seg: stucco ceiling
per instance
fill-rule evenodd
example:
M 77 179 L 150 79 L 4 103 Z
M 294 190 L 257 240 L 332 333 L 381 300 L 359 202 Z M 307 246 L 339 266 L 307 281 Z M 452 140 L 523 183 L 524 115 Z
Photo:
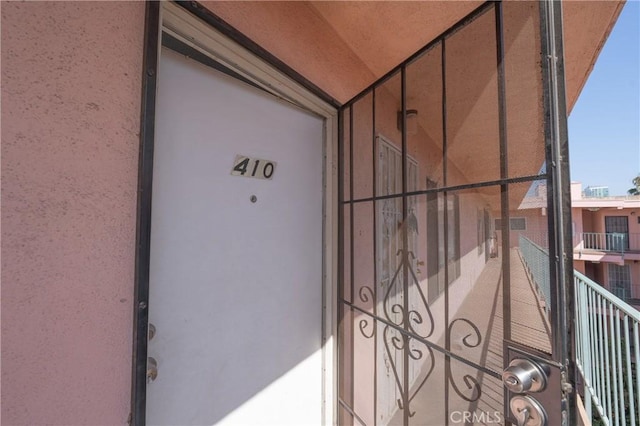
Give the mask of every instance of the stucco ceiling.
M 301 74 L 340 102 L 346 102 L 412 54 L 480 5 L 478 1 L 256 1 L 203 1 L 204 6 Z M 573 106 L 621 9 L 623 1 L 564 1 L 565 58 L 568 106 Z
M 435 38 L 481 4 L 481 1 L 452 1 L 447 2 L 437 1 L 382 1 L 378 2 L 362 1 L 313 1 L 308 4 L 321 16 L 376 77 L 381 76 Z
M 203 5 L 341 103 L 347 102 L 482 4 L 478 1 L 343 1 L 288 2 L 284 1 L 246 2 L 206 1 Z M 450 167 L 458 171 L 456 179 L 448 179 L 449 185 L 500 179 L 498 99 L 494 13 L 487 13 L 446 41 L 447 151 Z M 510 177 L 538 175 L 545 158 L 544 142 L 539 8 L 537 2 L 505 2 L 504 7 L 504 36 L 507 116 L 508 166 Z M 569 1 L 563 3 L 566 95 L 569 110 L 573 107 L 602 47 L 622 8 L 621 1 Z M 421 140 L 430 140 L 437 145 L 442 138 L 441 104 L 436 94 L 442 92 L 440 53 L 436 47 L 430 57 L 413 63 L 407 73 L 407 108 L 417 109 Z M 391 116 L 400 108 L 400 93 L 399 88 L 380 87 L 386 94 L 386 101 L 394 104 Z M 510 194 L 514 206 L 518 206 L 529 185 L 524 185 Z M 500 204 L 495 195 L 490 203 Z

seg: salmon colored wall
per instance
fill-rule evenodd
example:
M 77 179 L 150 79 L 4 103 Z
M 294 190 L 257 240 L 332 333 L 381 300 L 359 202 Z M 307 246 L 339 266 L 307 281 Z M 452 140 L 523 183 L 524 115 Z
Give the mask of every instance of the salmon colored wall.
M 536 209 L 516 210 L 510 212 L 510 218 L 525 218 L 526 222 L 526 230 L 522 231 L 514 230 L 510 230 L 510 247 L 518 247 L 520 235 L 522 235 L 528 238 L 535 243 L 544 248 L 548 248 L 548 217 L 542 215 L 542 208 L 534 208 Z
M 345 102 L 372 83 L 375 77 L 371 70 L 315 9 L 307 2 L 273 1 L 264 2 L 260 1 L 216 1 L 204 0 L 202 4 L 264 48 L 333 96 L 341 102 Z
M 629 232 L 632 234 L 636 233 L 634 234 L 640 233 L 640 223 L 638 219 L 640 215 L 640 209 L 637 209 L 633 212 L 636 214 L 631 215 L 630 213 L 629 218 Z
M 640 225 L 637 218 L 640 213 L 640 209 L 635 210 L 631 209 L 601 208 L 601 209 L 593 213 L 593 231 L 585 229 L 585 232 L 605 232 L 605 216 L 628 216 L 629 233 L 631 234 L 640 233 Z
M 586 274 L 585 263 L 584 261 L 574 259 L 573 263 L 574 269 L 578 271 L 583 274 Z
M 596 232 L 594 226 L 594 213 L 584 209 L 582 209 L 582 221 L 583 223 L 582 232 Z
M 583 218 L 582 209 L 572 208 L 571 211 L 572 215 L 573 229 L 574 234 L 573 235 L 573 247 L 577 246 L 580 241 L 579 235 L 584 232 L 584 228 L 585 224 Z
M 320 87 L 341 102 L 346 102 L 481 4 L 479 1 L 449 2 L 418 1 L 414 2 L 351 2 L 231 1 L 216 1 L 206 0 L 201 3 L 207 8 Z
M 203 5 L 343 103 L 347 101 L 482 3 L 469 1 L 341 2 L 315 1 L 309 2 L 255 1 L 217 1 L 205 0 Z M 574 104 L 623 5 L 624 1 L 570 1 L 563 5 L 564 18 L 566 85 L 569 111 Z M 537 31 L 537 22 L 518 21 L 524 7 L 513 1 L 514 6 L 505 5 L 504 14 L 507 31 L 516 29 L 510 26 L 514 20 L 526 24 L 505 35 L 505 47 L 508 51 L 511 44 L 520 47 L 532 46 L 531 31 Z M 507 71 L 523 77 L 519 69 L 512 67 L 513 63 L 507 58 Z M 530 111 L 523 108 L 521 116 L 524 123 Z M 509 87 L 507 97 L 516 96 Z M 523 2 L 535 7 L 536 2 Z M 511 134 L 517 131 L 517 127 L 512 127 Z M 523 92 L 525 97 L 532 93 Z
M 2 2 L 2 423 L 8 425 L 62 424 L 69 425 L 126 424 L 130 409 L 131 342 L 140 98 L 145 4 L 140 2 Z
M 509 177 L 532 175 L 537 174 L 544 162 L 545 148 L 543 98 L 543 82 L 542 69 L 539 65 L 540 59 L 540 2 L 503 2 L 504 21 L 505 75 L 505 100 L 508 111 L 506 118 L 506 135 L 508 143 L 508 173 Z

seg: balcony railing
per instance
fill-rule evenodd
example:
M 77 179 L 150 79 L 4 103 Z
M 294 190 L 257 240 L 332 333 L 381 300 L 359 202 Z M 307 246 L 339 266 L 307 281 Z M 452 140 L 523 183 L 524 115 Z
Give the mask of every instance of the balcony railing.
M 636 233 L 602 233 L 584 232 L 576 234 L 574 244 L 576 250 L 592 250 L 606 252 L 625 252 L 631 250 L 640 250 L 640 234 Z
M 548 315 L 549 311 L 551 298 L 550 293 L 550 278 L 549 273 L 550 269 L 548 252 L 543 248 L 536 244 L 528 238 L 521 235 L 519 238 L 519 249 L 524 260 L 525 266 L 532 279 L 535 284 L 538 294 L 544 297 L 545 310 Z
M 640 312 L 596 283 L 574 270 L 576 298 L 576 340 L 577 364 L 584 381 L 585 410 L 590 418 L 593 404 L 604 424 L 613 426 L 640 425 Z
M 590 420 L 593 406 L 606 426 L 640 426 L 640 312 L 598 284 L 574 270 L 576 318 L 576 362 L 583 379 L 585 409 Z M 549 306 L 550 298 L 548 252 L 525 237 L 520 237 L 520 250 L 524 262 L 536 286 L 545 298 L 545 306 Z

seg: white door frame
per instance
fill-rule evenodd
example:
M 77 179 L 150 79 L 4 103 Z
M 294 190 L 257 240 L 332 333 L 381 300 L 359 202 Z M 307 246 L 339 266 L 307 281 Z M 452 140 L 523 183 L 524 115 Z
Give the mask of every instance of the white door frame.
M 161 2 L 158 40 L 158 56 L 161 55 L 161 33 L 165 32 L 230 69 L 268 92 L 324 119 L 323 170 L 323 257 L 322 321 L 323 399 L 323 425 L 335 424 L 337 417 L 337 299 L 338 261 L 338 110 L 264 60 L 179 6 L 171 2 Z

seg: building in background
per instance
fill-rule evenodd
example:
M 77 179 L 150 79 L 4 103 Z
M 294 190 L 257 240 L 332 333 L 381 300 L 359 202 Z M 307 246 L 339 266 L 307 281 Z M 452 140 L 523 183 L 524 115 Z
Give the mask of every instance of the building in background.
M 572 206 L 574 253 L 574 268 L 589 278 L 602 285 L 621 299 L 634 306 L 640 306 L 640 196 L 596 197 L 583 197 L 580 183 L 573 182 L 572 187 Z
M 589 186 L 584 189 L 584 197 L 597 198 L 608 197 L 609 195 L 609 187 L 607 186 Z
M 572 224 L 574 268 L 621 299 L 637 308 L 640 304 L 640 196 L 594 197 L 586 197 L 580 182 L 572 182 L 571 187 L 572 213 Z M 547 215 L 547 188 L 544 183 L 531 188 L 516 211 L 511 212 L 511 231 L 515 230 L 514 221 L 521 221 L 517 225 L 522 231 L 516 235 L 511 234 L 511 246 L 521 246 L 523 242 L 519 238 L 523 236 L 544 250 L 548 250 L 548 243 L 546 239 Z

